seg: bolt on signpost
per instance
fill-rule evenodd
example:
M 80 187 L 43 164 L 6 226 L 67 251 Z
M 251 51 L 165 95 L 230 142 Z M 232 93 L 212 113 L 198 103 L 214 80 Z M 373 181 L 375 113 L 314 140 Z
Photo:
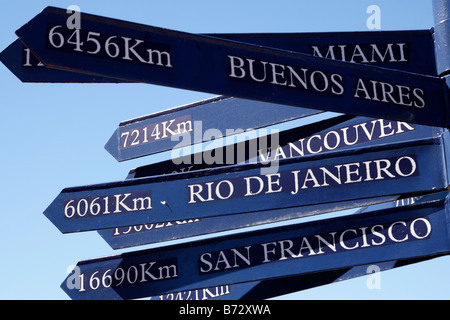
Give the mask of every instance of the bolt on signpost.
M 247 149 L 242 157 L 234 153 L 240 144 L 218 146 L 165 162 L 156 163 L 134 169 L 124 181 L 64 188 L 44 213 L 62 233 L 97 230 L 114 249 L 229 230 L 349 208 L 373 205 L 356 214 L 210 239 L 79 262 L 61 287 L 72 299 L 128 299 L 148 297 L 163 299 L 190 296 L 219 299 L 264 298 L 359 276 L 375 265 L 384 270 L 449 253 L 448 224 L 448 148 L 450 54 L 448 46 L 450 0 L 433 0 L 434 30 L 319 34 L 192 34 L 82 13 L 76 6 L 67 11 L 49 6 L 15 33 L 20 37 L 0 54 L 0 60 L 23 82 L 146 83 L 224 95 L 209 100 L 122 122 L 105 147 L 117 161 L 123 161 L 178 148 L 176 138 L 185 138 L 189 145 L 212 141 L 199 127 L 233 136 L 238 128 L 246 130 L 264 127 L 294 119 L 303 119 L 310 123 L 272 137 L 274 144 L 251 152 L 250 147 L 262 137 L 252 137 L 243 144 Z M 379 8 L 371 5 L 372 20 L 367 25 L 379 30 Z M 415 200 L 405 206 L 385 202 L 410 197 Z M 273 160 L 278 161 L 273 171 L 264 171 Z M 325 115 L 324 111 L 339 112 L 347 115 Z M 141 230 L 159 225 L 159 230 Z M 229 164 L 231 150 L 235 161 Z M 327 118 L 317 122 L 319 114 Z M 284 290 L 272 290 L 281 284 Z

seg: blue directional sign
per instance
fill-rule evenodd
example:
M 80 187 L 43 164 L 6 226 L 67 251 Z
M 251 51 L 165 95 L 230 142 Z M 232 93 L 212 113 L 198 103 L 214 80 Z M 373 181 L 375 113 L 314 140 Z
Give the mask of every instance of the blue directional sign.
M 257 163 L 297 157 L 302 157 L 313 154 L 323 154 L 346 150 L 358 150 L 364 152 L 362 148 L 377 148 L 436 137 L 442 135 L 446 130 L 427 126 L 413 125 L 401 122 L 359 117 L 354 118 L 344 115 L 295 129 L 279 132 L 279 145 L 274 146 L 267 154 L 260 152 L 256 159 L 251 159 L 247 156 L 258 152 L 246 152 L 241 159 L 246 159 L 245 163 Z M 184 219 L 177 221 L 169 221 L 106 229 L 98 231 L 107 243 L 114 249 L 165 241 L 269 223 L 360 206 L 396 199 L 390 196 L 338 202 L 306 206 L 281 210 L 274 210 L 248 213 L 244 215 L 227 216 L 210 218 Z M 196 154 L 185 158 L 165 161 L 131 170 L 128 179 L 139 178 L 181 172 L 188 172 L 227 165 L 225 159 L 211 164 L 203 160 L 208 158 L 206 154 Z M 257 142 L 250 142 L 243 147 L 237 146 L 231 150 L 235 155 L 238 150 L 245 150 L 252 146 L 257 146 Z M 221 151 L 215 150 L 216 154 L 230 154 L 230 145 Z
M 45 215 L 63 232 L 73 232 L 172 221 L 291 208 L 303 206 L 419 192 L 447 188 L 448 182 L 443 136 L 418 141 L 414 144 L 399 145 L 360 152 L 344 151 L 330 155 L 312 155 L 301 158 L 279 160 L 277 168 L 265 168 L 259 164 L 237 165 L 178 174 L 166 175 L 64 189 L 45 211 Z
M 437 75 L 434 59 L 434 48 L 431 30 L 415 30 L 413 31 L 344 32 L 318 33 L 287 33 L 233 34 L 210 34 L 210 36 L 297 52 L 338 60 L 357 63 L 365 63 L 395 69 L 429 75 Z M 74 73 L 46 68 L 31 52 L 31 50 L 23 45 L 19 40 L 17 40 L 0 54 L 0 60 L 23 82 L 77 82 L 87 83 L 125 82 L 122 80 Z
M 121 161 L 132 159 L 160 152 L 176 149 L 222 137 L 231 136 L 250 130 L 268 126 L 282 122 L 301 118 L 321 113 L 323 111 L 316 110 L 234 98 L 230 97 L 221 96 L 137 118 L 122 122 L 113 134 L 105 146 L 105 148 L 116 160 Z M 243 114 L 242 110 L 247 110 Z
M 435 76 L 437 75 L 434 52 L 433 30 L 409 30 L 405 31 L 376 31 L 309 33 L 267 33 L 255 34 L 251 33 L 227 34 L 204 34 L 209 36 L 274 48 L 292 51 L 335 60 L 373 65 L 382 67 Z
M 66 27 L 67 13 L 62 9 L 48 7 L 16 32 L 19 37 L 46 66 L 135 82 L 142 82 L 269 102 L 408 122 L 434 126 L 445 127 L 449 124 L 448 113 L 448 90 L 444 79 L 411 73 L 319 57 L 207 36 L 197 35 L 85 14 L 82 15 L 82 29 L 71 30 Z
M 288 208 L 222 216 L 188 219 L 182 219 L 174 221 L 166 221 L 155 223 L 148 223 L 137 225 L 98 230 L 101 237 L 114 249 L 120 249 L 161 242 L 186 238 L 203 235 L 267 224 L 299 218 L 358 207 L 372 205 L 389 202 L 398 199 L 398 195 L 375 197 L 313 205 L 307 205 L 300 208 Z
M 61 288 L 73 299 L 130 299 L 161 295 L 172 292 L 224 286 L 231 284 L 280 278 L 388 261 L 428 257 L 450 253 L 448 222 L 448 192 L 443 192 L 437 200 L 434 195 L 432 201 L 403 208 L 396 208 L 296 225 L 274 228 L 269 232 L 262 230 L 160 248 L 146 250 L 79 262 L 75 272 L 63 281 Z
M 234 164 L 249 163 L 265 163 L 278 160 L 316 154 L 322 154 L 345 150 L 369 147 L 382 146 L 387 144 L 400 143 L 441 136 L 446 130 L 441 128 L 417 125 L 404 122 L 345 115 L 338 115 L 329 119 L 306 124 L 292 129 L 279 131 L 269 136 L 258 137 L 254 135 L 253 139 L 220 147 L 215 143 L 214 154 L 210 151 L 199 152 L 168 160 L 132 169 L 129 173 L 127 179 L 181 172 L 185 172 Z

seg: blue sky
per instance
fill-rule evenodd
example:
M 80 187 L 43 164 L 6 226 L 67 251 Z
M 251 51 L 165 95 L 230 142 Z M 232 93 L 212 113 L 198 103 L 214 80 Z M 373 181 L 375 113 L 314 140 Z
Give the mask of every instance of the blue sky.
M 213 96 L 207 94 L 143 84 L 24 84 L 0 64 L 0 134 L 2 138 L 0 164 L 0 251 L 2 255 L 0 266 L 0 299 L 69 299 L 59 286 L 67 275 L 67 268 L 81 260 L 114 254 L 135 249 L 113 251 L 96 232 L 62 235 L 42 213 L 64 187 L 123 180 L 131 168 L 161 160 L 167 155 L 157 155 L 119 163 L 105 151 L 104 146 L 121 121 L 201 100 Z M 130 21 L 194 33 L 305 32 L 366 31 L 367 7 L 374 4 L 381 8 L 381 30 L 403 30 L 428 29 L 433 26 L 431 1 L 421 0 L 318 0 L 314 1 L 264 0 L 190 1 L 174 0 L 84 1 L 64 1 L 19 0 L 3 2 L 0 12 L 0 51 L 16 39 L 14 32 L 48 5 L 66 8 L 74 3 L 85 12 Z M 450 299 L 448 268 L 450 264 L 450 257 L 445 257 L 382 273 L 380 290 L 369 290 L 366 285 L 367 276 L 281 297 L 285 299 Z

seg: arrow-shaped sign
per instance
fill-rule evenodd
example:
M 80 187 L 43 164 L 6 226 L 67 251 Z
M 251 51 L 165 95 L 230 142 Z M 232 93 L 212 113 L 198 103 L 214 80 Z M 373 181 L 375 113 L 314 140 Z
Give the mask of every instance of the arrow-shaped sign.
M 130 299 L 161 295 L 167 293 L 256 281 L 299 275 L 387 261 L 426 257 L 450 253 L 448 226 L 448 192 L 442 192 L 438 198 L 433 194 L 430 201 L 405 208 L 396 208 L 296 225 L 274 228 L 269 232 L 262 230 L 167 247 L 146 250 L 79 262 L 75 273 L 69 276 L 60 286 L 73 299 Z
M 105 145 L 105 149 L 118 161 L 123 161 L 165 151 L 172 150 L 223 137 L 228 137 L 256 129 L 287 121 L 306 117 L 322 113 L 322 111 L 316 110 L 234 98 L 230 97 L 220 96 L 217 97 L 137 118 L 122 122 Z
M 264 170 L 260 164 L 240 165 L 176 174 L 64 189 L 44 213 L 62 232 L 70 232 L 130 226 L 148 223 L 200 218 L 272 210 L 282 210 L 303 206 L 428 191 L 446 188 L 448 183 L 443 136 L 410 143 L 373 150 L 338 152 L 332 155 L 314 155 L 296 159 L 280 159 L 278 167 Z
M 280 49 L 347 62 L 373 65 L 388 68 L 429 75 L 437 75 L 434 53 L 434 42 L 432 30 L 409 30 L 405 31 L 373 31 L 310 33 L 290 33 L 232 34 L 204 34 L 208 36 Z
M 23 45 L 23 44 L 19 39 L 15 41 L 0 53 L 0 61 L 19 79 L 23 82 L 44 82 L 67 83 L 111 83 L 126 82 L 114 79 L 80 73 L 66 71 L 47 68 L 34 56 L 30 49 Z
M 374 117 L 444 127 L 448 126 L 448 89 L 443 79 L 439 78 L 324 58 L 211 37 L 191 34 L 86 14 L 82 14 L 81 29 L 70 30 L 66 26 L 67 15 L 64 9 L 48 7 L 16 32 L 19 37 L 46 66 L 135 82 L 142 82 L 269 102 Z

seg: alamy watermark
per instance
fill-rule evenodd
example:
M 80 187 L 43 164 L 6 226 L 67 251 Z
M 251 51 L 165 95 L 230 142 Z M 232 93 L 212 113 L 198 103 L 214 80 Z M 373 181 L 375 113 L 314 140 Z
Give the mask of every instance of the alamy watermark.
M 381 289 L 381 270 L 379 266 L 377 265 L 371 265 L 367 267 L 366 272 L 368 274 L 370 274 L 367 279 L 366 281 L 366 285 L 369 290 L 377 289 L 377 290 Z
M 175 135 L 171 136 L 171 141 L 179 141 L 179 143 L 172 148 L 171 153 L 172 162 L 176 165 L 230 165 L 246 163 L 251 164 L 260 163 L 264 165 L 269 165 L 261 168 L 261 172 L 270 173 L 274 173 L 278 172 L 278 159 L 272 150 L 276 150 L 279 146 L 279 130 L 263 128 L 256 130 L 250 129 L 246 130 L 240 129 L 227 129 L 223 132 L 216 128 L 210 128 L 203 131 L 202 121 L 195 121 L 191 131 L 180 135 Z M 205 141 L 205 144 L 195 143 L 200 141 Z
M 67 8 L 66 13 L 71 15 L 67 18 L 66 23 L 67 28 L 71 30 L 76 29 L 81 29 L 81 11 L 79 6 L 75 5 L 71 5 Z
M 81 276 L 81 271 L 79 266 L 71 265 L 67 267 L 66 272 L 69 275 L 66 280 L 66 285 L 69 290 L 78 289 L 82 288 L 81 287 L 81 279 L 80 274 Z
M 373 29 L 380 30 L 381 28 L 381 10 L 379 6 L 375 5 L 371 5 L 367 8 L 366 13 L 371 15 L 367 18 L 366 25 L 368 29 L 373 30 Z

